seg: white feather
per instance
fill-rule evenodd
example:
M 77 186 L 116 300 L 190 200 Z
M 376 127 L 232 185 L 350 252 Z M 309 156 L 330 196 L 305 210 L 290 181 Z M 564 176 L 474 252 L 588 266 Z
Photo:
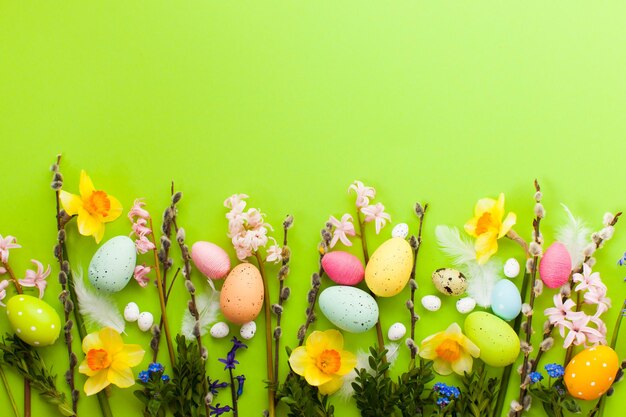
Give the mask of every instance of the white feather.
M 199 313 L 200 334 L 203 336 L 208 333 L 209 327 L 217 321 L 220 310 L 219 295 L 219 291 L 211 291 L 211 294 L 205 294 L 205 293 L 196 295 L 196 303 Z M 188 339 L 195 339 L 193 332 L 195 324 L 195 320 L 187 308 L 186 308 L 182 322 L 181 333 Z
M 566 205 L 561 204 L 567 214 L 568 218 L 568 222 L 558 229 L 556 235 L 556 239 L 566 247 L 570 255 L 572 262 L 572 268 L 575 269 L 582 263 L 584 259 L 583 250 L 589 242 L 591 231 L 585 224 L 582 219 L 575 217 Z
M 87 325 L 102 327 L 110 327 L 123 334 L 125 328 L 125 321 L 116 304 L 110 297 L 87 288 L 83 280 L 82 271 L 78 273 L 74 272 L 74 288 L 78 299 L 79 307 L 79 311 L 83 316 Z
M 459 231 L 456 227 L 452 227 L 441 225 L 435 227 L 435 234 L 439 245 L 444 252 L 451 257 L 455 265 L 463 265 L 476 260 L 476 252 L 473 244 L 469 239 L 461 237 Z
M 500 263 L 493 259 L 482 265 L 480 265 L 476 262 L 470 262 L 466 264 L 467 269 L 466 273 L 468 278 L 468 284 L 467 291 L 468 295 L 474 299 L 479 306 L 483 307 L 487 307 L 491 305 L 491 297 L 493 288 L 500 279 L 499 272 L 501 271 L 501 267 Z
M 359 349 L 356 354 L 356 363 L 355 368 L 348 374 L 344 376 L 342 386 L 337 393 L 338 397 L 345 401 L 349 400 L 354 395 L 354 389 L 352 386 L 352 382 L 354 382 L 357 376 L 355 369 L 366 369 L 370 374 L 374 374 L 369 364 L 369 353 Z M 385 345 L 385 349 L 387 349 L 386 357 L 387 361 L 390 365 L 390 369 L 393 367 L 399 355 L 399 344 L 395 343 L 389 343 Z

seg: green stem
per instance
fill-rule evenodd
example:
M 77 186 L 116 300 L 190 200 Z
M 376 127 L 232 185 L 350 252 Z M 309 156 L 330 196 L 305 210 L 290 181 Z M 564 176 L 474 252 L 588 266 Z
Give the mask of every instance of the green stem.
M 14 398 L 7 379 L 3 369 L 0 365 L 0 380 L 1 378 L 4 385 L 11 404 L 14 413 L 16 417 L 20 417 L 17 407 L 17 405 Z
M 269 417 L 275 417 L 275 391 L 277 382 L 274 373 L 272 350 L 271 310 L 271 304 L 269 290 L 269 286 L 265 274 L 263 261 L 258 251 L 255 254 L 257 260 L 263 283 L 264 291 L 264 309 L 265 323 L 267 375 L 269 383 L 268 390 L 268 407 Z

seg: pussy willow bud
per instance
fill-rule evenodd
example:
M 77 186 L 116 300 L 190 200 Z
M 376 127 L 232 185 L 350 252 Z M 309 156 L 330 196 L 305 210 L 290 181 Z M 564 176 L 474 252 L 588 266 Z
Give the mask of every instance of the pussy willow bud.
M 182 192 L 179 191 L 174 194 L 171 199 L 172 203 L 172 204 L 176 204 L 181 200 L 183 195 Z
M 195 294 L 196 290 L 194 285 L 190 280 L 186 280 L 185 283 L 186 288 L 189 293 L 193 295 Z
M 414 207 L 414 211 L 417 217 L 421 218 L 424 214 L 424 209 L 422 205 L 418 202 L 416 202 Z
M 193 329 L 193 336 L 197 338 L 201 337 L 201 334 L 200 327 L 198 322 L 196 322 Z
M 297 339 L 300 340 L 304 340 L 305 336 L 306 328 L 304 325 L 300 327 L 297 334 Z
M 311 304 L 315 302 L 317 296 L 317 292 L 313 289 L 309 291 L 307 297 L 308 302 Z
M 288 229 L 292 227 L 294 221 L 294 217 L 292 215 L 288 215 L 283 222 L 283 227 L 284 229 Z
M 281 327 L 276 327 L 273 334 L 274 339 L 276 340 L 280 339 L 282 335 L 282 331 Z
M 166 237 L 168 236 L 161 236 L 160 243 L 161 241 L 161 245 L 165 251 L 169 250 L 171 246 L 171 242 L 169 238 Z
M 418 285 L 415 279 L 410 279 L 409 284 L 411 290 L 416 290 L 418 289 Z
M 70 355 L 69 359 L 69 363 L 70 367 L 73 367 L 77 365 L 78 361 L 76 354 L 73 351 Z
M 407 300 L 406 304 L 406 308 L 410 310 L 412 310 L 414 308 L 414 304 L 413 301 L 409 300 Z
M 180 244 L 184 243 L 186 235 L 184 228 L 180 227 L 177 232 L 176 237 L 178 243 Z
M 316 287 L 320 285 L 321 283 L 321 279 L 319 274 L 317 273 L 313 273 L 311 283 L 312 281 L 312 286 Z
M 289 298 L 291 291 L 289 287 L 284 287 L 281 292 L 280 297 L 281 301 L 285 301 Z
M 288 275 L 290 270 L 288 265 L 285 265 L 280 268 L 278 275 L 279 280 L 284 280 Z
M 60 284 L 63 286 L 67 284 L 67 275 L 65 272 L 61 271 L 60 271 L 58 275 L 58 279 Z
M 417 250 L 419 246 L 419 243 L 417 239 L 413 234 L 409 239 L 409 244 L 412 250 Z
M 540 350 L 542 351 L 546 351 L 550 350 L 553 347 L 554 343 L 554 339 L 551 337 L 549 337 L 547 338 L 541 342 L 540 346 Z
M 277 304 L 272 304 L 271 309 L 274 314 L 278 316 L 281 315 L 283 311 L 283 307 L 281 305 Z

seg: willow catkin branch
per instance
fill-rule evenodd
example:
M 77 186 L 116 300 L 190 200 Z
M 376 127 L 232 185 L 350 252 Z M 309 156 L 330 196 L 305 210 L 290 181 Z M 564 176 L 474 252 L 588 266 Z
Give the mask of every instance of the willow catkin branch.
M 409 242 L 413 252 L 414 263 L 413 264 L 410 276 L 409 284 L 410 288 L 410 300 L 406 303 L 410 313 L 410 321 L 411 325 L 410 334 L 410 341 L 407 341 L 407 345 L 410 350 L 412 364 L 417 354 L 417 348 L 415 342 L 415 328 L 418 318 L 418 317 L 415 313 L 415 293 L 418 287 L 417 283 L 415 279 L 418 256 L 422 241 L 423 222 L 426 210 L 428 209 L 428 203 L 423 206 L 419 203 L 416 203 L 414 211 L 419 221 L 418 237 L 412 236 L 409 240 Z
M 288 287 L 285 287 L 284 282 L 289 273 L 289 265 L 291 254 L 288 244 L 288 231 L 293 224 L 293 216 L 288 215 L 283 223 L 283 234 L 282 259 L 282 265 L 278 274 L 279 286 L 277 307 L 275 313 L 277 318 L 273 336 L 275 341 L 274 348 L 274 375 L 275 379 L 274 383 L 277 384 L 279 375 L 280 339 L 282 335 L 281 320 L 283 312 L 283 308 L 284 302 L 288 299 L 290 292 Z

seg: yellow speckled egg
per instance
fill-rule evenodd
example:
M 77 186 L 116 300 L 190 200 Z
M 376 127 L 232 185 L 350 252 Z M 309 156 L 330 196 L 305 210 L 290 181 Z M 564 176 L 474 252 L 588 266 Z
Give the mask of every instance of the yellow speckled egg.
M 378 247 L 371 257 L 365 269 L 365 281 L 369 289 L 376 295 L 382 297 L 391 297 L 401 292 L 406 285 L 409 279 L 413 264 L 413 255 L 412 250 L 408 242 L 399 236 L 388 240 Z
M 574 357 L 567 366 L 565 370 L 564 381 L 568 391 L 573 397 L 585 400 L 595 400 L 608 391 L 614 381 L 619 368 L 619 360 L 615 351 L 611 347 L 601 345 L 585 349 Z
M 249 263 L 242 263 L 233 268 L 226 278 L 221 290 L 220 297 L 220 308 L 226 319 L 235 324 L 244 324 L 253 320 L 257 317 L 262 308 L 264 299 L 264 291 L 262 277 L 257 267 Z

